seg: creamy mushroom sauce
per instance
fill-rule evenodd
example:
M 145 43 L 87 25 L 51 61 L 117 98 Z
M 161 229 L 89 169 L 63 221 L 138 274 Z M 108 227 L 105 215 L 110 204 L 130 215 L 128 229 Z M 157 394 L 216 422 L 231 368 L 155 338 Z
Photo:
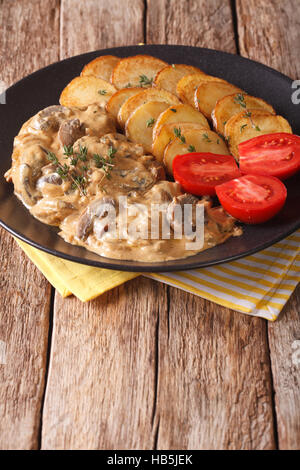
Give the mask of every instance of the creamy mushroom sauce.
M 95 104 L 84 108 L 68 108 L 57 105 L 46 108 L 26 122 L 15 139 L 12 157 L 12 166 L 5 176 L 8 181 L 13 181 L 15 194 L 29 210 L 32 215 L 46 224 L 58 226 L 62 238 L 69 243 L 82 246 L 105 257 L 150 262 L 183 258 L 199 252 L 186 249 L 187 238 L 171 239 L 150 239 L 151 220 L 149 220 L 151 204 L 165 204 L 167 217 L 174 229 L 173 209 L 174 204 L 205 204 L 205 229 L 203 250 L 224 242 L 228 237 L 240 235 L 241 230 L 235 226 L 234 219 L 225 213 L 221 207 L 212 207 L 210 199 L 199 199 L 183 193 L 178 183 L 166 181 L 163 167 L 150 155 L 145 155 L 142 146 L 130 142 L 122 135 L 116 132 L 114 118 L 106 113 L 104 109 Z M 150 208 L 148 213 L 141 209 L 127 219 L 141 228 L 145 226 L 148 233 L 148 239 L 138 239 L 134 236 L 123 239 L 115 238 L 103 223 L 105 212 L 103 204 L 110 204 L 115 208 L 117 228 L 120 223 L 119 196 L 126 196 L 128 205 L 138 203 Z M 55 155 L 61 165 L 67 163 L 70 167 L 70 157 L 65 155 L 64 145 L 73 146 L 74 152 L 80 153 L 80 149 L 87 148 L 86 161 L 79 163 L 79 168 L 85 166 L 86 183 L 84 189 L 74 186 L 74 181 L 68 176 L 62 178 L 57 169 L 57 162 L 49 161 L 49 152 Z M 112 148 L 114 153 L 112 166 L 104 167 L 92 157 L 97 154 L 107 159 Z

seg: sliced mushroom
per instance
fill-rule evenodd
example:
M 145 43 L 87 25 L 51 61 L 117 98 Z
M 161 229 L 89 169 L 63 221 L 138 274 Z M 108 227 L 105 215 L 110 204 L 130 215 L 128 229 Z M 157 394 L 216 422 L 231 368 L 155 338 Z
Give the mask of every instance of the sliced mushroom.
M 59 226 L 64 219 L 75 211 L 75 208 L 72 203 L 55 198 L 49 198 L 41 198 L 30 210 L 31 214 L 42 222 L 50 225 Z
M 77 140 L 85 135 L 85 127 L 83 123 L 82 122 L 81 124 L 79 119 L 70 119 L 72 120 L 67 120 L 62 122 L 60 126 L 58 135 L 61 143 L 64 146 L 72 146 Z
M 58 130 L 60 123 L 70 115 L 71 111 L 67 108 L 63 106 L 58 105 L 54 105 L 46 108 L 39 112 L 34 120 L 32 125 L 35 129 L 45 131 L 50 130 Z
M 166 178 L 165 171 L 162 165 L 158 165 L 151 168 L 151 172 L 154 177 L 154 178 L 156 182 L 159 181 L 163 180 Z
M 39 178 L 36 185 L 36 186 L 39 190 L 41 186 L 46 183 L 54 185 L 61 185 L 62 183 L 62 179 L 59 175 L 58 173 L 52 172 L 54 173 L 49 173 Z
M 30 207 L 34 205 L 38 200 L 39 193 L 34 186 L 33 181 L 33 172 L 31 167 L 26 163 L 20 165 L 17 169 L 16 173 L 14 175 L 14 181 L 15 191 L 18 196 L 22 201 L 26 207 Z
M 211 206 L 212 203 L 209 197 L 205 196 L 201 199 L 198 199 L 197 197 L 187 193 L 186 193 L 179 196 L 175 196 L 172 201 L 169 205 L 167 209 L 167 219 L 170 223 L 170 224 L 174 231 L 180 228 L 183 224 L 184 206 L 188 204 L 195 206 L 198 204 L 204 204 L 205 209 Z M 193 211 L 192 218 L 192 227 L 194 227 L 196 223 L 195 218 L 195 211 Z M 181 206 L 180 217 L 178 211 L 176 215 L 176 208 Z
M 111 197 L 103 197 L 92 202 L 86 209 L 81 216 L 78 222 L 76 235 L 79 239 L 84 240 L 86 239 L 88 235 L 92 232 L 95 218 L 99 219 L 104 218 L 107 214 L 107 205 L 111 205 L 111 206 L 115 207 L 115 201 Z
M 222 233 L 225 232 L 231 232 L 234 226 L 235 220 L 233 217 L 226 213 L 222 206 L 218 206 L 218 207 L 209 208 L 208 213 L 209 218 L 215 222 Z
M 52 105 L 50 106 L 45 108 L 39 112 L 40 117 L 43 118 L 47 117 L 51 115 L 56 114 L 60 116 L 63 115 L 67 114 L 69 112 L 69 108 L 59 105 Z

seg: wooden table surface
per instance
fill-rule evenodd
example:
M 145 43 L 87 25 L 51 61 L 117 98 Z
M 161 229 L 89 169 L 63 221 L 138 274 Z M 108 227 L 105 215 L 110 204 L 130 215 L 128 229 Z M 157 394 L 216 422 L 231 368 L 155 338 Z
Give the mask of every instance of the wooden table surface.
M 62 299 L 6 232 L 1 229 L 0 276 L 0 341 L 6 348 L 6 364 L 0 365 L 0 448 L 8 449 L 300 449 L 300 363 L 292 364 L 293 342 L 300 339 L 300 290 L 298 286 L 277 322 L 271 323 L 235 312 L 174 288 L 140 277 L 88 303 L 82 303 L 75 298 Z M 50 63 L 81 53 L 108 47 L 145 43 L 184 44 L 218 49 L 239 54 L 267 64 L 294 78 L 300 78 L 300 6 L 298 0 L 144 0 L 0 0 L 0 78 L 9 84 Z

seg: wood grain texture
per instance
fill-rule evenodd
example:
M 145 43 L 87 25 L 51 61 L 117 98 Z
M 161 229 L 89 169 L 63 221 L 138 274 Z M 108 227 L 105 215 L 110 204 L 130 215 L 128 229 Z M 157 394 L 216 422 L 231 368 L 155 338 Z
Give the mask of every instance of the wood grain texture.
M 276 447 L 272 409 L 271 365 L 272 367 L 280 448 L 299 448 L 299 367 L 292 363 L 293 341 L 299 339 L 299 289 L 287 306 L 280 320 L 269 326 L 269 345 L 265 321 L 225 309 L 195 296 L 144 278 L 137 278 L 85 305 L 74 298 L 64 299 L 56 295 L 49 371 L 42 421 L 42 448 L 48 449 L 272 449 Z M 0 231 L 1 253 L 0 341 L 6 342 L 6 364 L 0 367 L 0 448 L 37 449 L 45 372 L 50 287 L 8 235 Z M 48 0 L 0 0 L 0 52 L 7 66 L 2 69 L 0 78 L 10 83 L 33 70 L 56 60 L 62 58 L 95 49 L 142 42 L 144 38 L 144 2 L 140 0 L 128 2 L 96 0 Z M 147 0 L 146 38 L 148 42 L 197 45 L 235 52 L 234 31 L 229 0 L 176 2 L 172 0 Z M 300 62 L 290 49 L 295 37 L 299 41 L 296 17 L 289 18 L 296 2 L 249 1 L 237 1 L 241 53 L 266 62 L 292 76 L 299 72 Z M 282 20 L 271 17 L 266 5 L 281 11 L 278 5 L 287 5 Z M 262 27 L 269 33 L 269 45 L 260 45 L 259 35 Z M 271 57 L 278 53 L 276 47 L 288 54 L 292 61 Z M 294 26 L 283 38 L 284 18 Z M 267 21 L 277 21 L 278 29 L 264 25 Z M 62 11 L 60 38 L 58 34 L 60 2 Z
M 299 450 L 300 446 L 300 317 L 299 313 L 300 297 L 300 285 L 286 306 L 280 318 L 276 322 L 269 325 L 269 340 L 272 366 L 273 380 L 275 395 L 275 399 L 279 448 L 283 450 Z
M 28 259 L 10 236 L 1 228 L 0 233 L 1 250 L 0 255 L 1 272 L 0 277 L 0 340 L 6 343 L 6 364 L 0 365 L 0 449 L 36 449 L 39 444 L 39 432 L 42 402 L 45 383 L 46 362 L 51 288 L 43 276 Z M 40 0 L 1 0 L 0 5 L 0 47 L 1 65 L 0 78 L 9 85 L 29 73 L 56 60 L 58 56 L 59 4 L 57 0 L 44 1 Z
M 300 78 L 300 9 L 298 0 L 288 0 L 284 2 L 272 0 L 249 0 L 245 2 L 241 0 L 237 0 L 237 17 L 240 49 L 242 54 L 252 59 L 265 63 L 294 78 Z M 294 340 L 300 340 L 299 296 L 300 288 L 299 286 L 286 306 L 279 320 L 273 324 L 269 324 L 268 328 L 277 421 L 277 428 L 279 448 L 284 449 L 300 449 L 300 400 L 299 395 L 300 365 L 294 365 L 291 360 L 293 352 L 292 345 Z
M 245 56 L 263 63 L 283 72 L 292 78 L 299 78 L 300 74 L 300 9 L 299 0 L 288 0 L 284 1 L 278 0 L 236 0 L 239 41 L 241 55 Z
M 192 0 L 179 2 L 175 0 L 147 0 L 147 43 L 170 44 L 179 44 L 212 48 L 234 53 L 236 50 L 230 0 Z
M 59 56 L 58 48 L 59 28 L 59 0 L 47 0 L 47 2 L 40 0 L 0 0 L 0 21 L 1 29 L 0 40 L 1 62 L 0 79 L 4 81 L 9 85 L 36 70 L 58 60 Z
M 139 278 L 107 293 L 94 301 L 84 304 L 75 299 L 62 300 L 60 296 L 55 297 L 55 316 L 49 376 L 44 408 L 42 442 L 43 449 L 152 449 L 154 444 L 155 430 L 152 426 L 155 398 L 156 330 L 159 316 L 167 312 L 166 288 L 144 278 Z
M 155 418 L 158 428 L 157 449 L 271 449 L 275 447 L 271 400 L 270 368 L 266 338 L 266 325 L 261 319 L 248 317 L 219 307 L 212 303 L 175 289 L 170 289 L 170 303 L 169 316 L 161 319 L 159 331 L 159 369 L 156 413 Z
M 275 447 L 272 414 L 271 382 L 265 321 L 244 316 L 173 288 L 169 287 L 170 318 L 162 320 L 159 332 L 160 337 L 159 374 L 156 415 L 155 419 L 158 429 L 157 449 L 177 448 L 210 449 L 271 449 Z M 235 52 L 236 49 L 230 3 L 225 1 L 198 1 L 182 2 L 149 0 L 147 12 L 147 40 L 151 42 L 164 43 L 163 42 L 194 45 Z
M 128 2 L 117 0 L 104 1 L 92 0 L 62 0 L 61 5 L 61 46 L 60 51 L 61 59 L 78 54 L 104 48 L 115 47 L 123 45 L 130 45 L 137 44 L 144 41 L 143 24 L 144 4 L 143 0 L 136 0 Z
M 42 438 L 42 447 L 46 449 L 90 449 L 154 448 L 155 430 L 152 426 L 152 421 L 155 398 L 156 356 L 156 326 L 160 310 L 166 309 L 166 287 L 149 280 L 138 279 L 112 291 L 93 302 L 84 305 L 74 298 L 62 300 L 58 294 L 55 299 L 53 340 L 51 351 L 50 366 L 43 417 Z M 74 3 L 80 8 L 79 2 L 63 1 L 61 40 L 63 57 L 92 49 L 139 42 L 143 40 L 143 1 L 133 1 L 129 3 L 111 2 L 107 5 L 110 17 L 102 16 L 106 2 L 86 2 L 92 14 L 88 23 L 83 15 L 78 14 L 74 28 Z M 101 28 L 110 28 L 107 34 L 101 35 Z M 89 36 L 89 41 L 81 41 L 84 36 Z M 76 34 L 79 29 L 82 35 Z
M 45 380 L 50 301 L 50 285 L 23 253 L 11 237 L 1 229 L 0 234 L 0 242 L 1 246 L 0 257 L 1 268 L 0 277 L 0 340 L 5 343 L 5 353 L 4 364 L 0 364 L 0 449 L 36 449 L 38 445 L 41 409 Z

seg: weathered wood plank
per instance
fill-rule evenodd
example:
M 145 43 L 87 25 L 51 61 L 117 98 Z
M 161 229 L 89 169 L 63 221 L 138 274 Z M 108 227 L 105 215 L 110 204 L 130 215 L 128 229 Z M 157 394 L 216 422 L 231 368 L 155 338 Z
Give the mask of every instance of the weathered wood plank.
M 273 426 L 270 370 L 265 320 L 244 316 L 173 288 L 169 288 L 169 318 L 161 318 L 159 333 L 159 370 L 155 421 L 157 428 L 157 448 L 162 449 L 176 448 L 199 449 L 270 449 L 275 447 Z M 229 0 L 212 2 L 198 1 L 184 2 L 151 0 L 148 5 L 147 30 L 147 41 L 159 43 L 163 42 L 194 45 L 235 52 L 234 31 Z
M 0 234 L 1 249 L 0 256 L 1 269 L 0 278 L 0 310 L 1 314 L 0 325 L 0 339 L 5 354 L 0 365 L 0 449 L 34 449 L 38 447 L 41 407 L 45 383 L 45 379 L 51 287 L 45 279 L 27 258 L 11 237 L 1 229 Z
M 236 49 L 234 38 L 234 31 L 232 19 L 230 0 L 216 0 L 212 1 L 202 0 L 190 0 L 187 2 L 179 2 L 175 0 L 148 0 L 147 17 L 147 43 L 175 44 L 179 44 L 218 49 L 234 53 Z
M 43 416 L 42 447 L 46 449 L 75 449 L 86 448 L 95 449 L 154 448 L 154 429 L 151 424 L 155 397 L 156 347 L 156 331 L 159 312 L 166 309 L 166 287 L 145 279 L 137 279 L 85 305 L 73 298 L 65 300 L 56 295 L 54 326 L 49 375 Z M 90 0 L 84 4 L 84 12 L 88 11 L 90 15 L 82 12 L 82 2 L 62 1 L 62 57 L 97 48 L 141 42 L 143 38 L 143 2 L 135 1 L 131 3 L 115 1 L 108 3 Z M 87 36 L 89 41 L 81 40 Z M 77 10 L 74 16 L 74 4 Z
M 0 19 L 1 31 L 0 40 L 1 62 L 0 79 L 5 81 L 9 85 L 27 75 L 40 68 L 58 60 L 59 56 L 58 45 L 59 19 L 59 0 L 50 0 L 46 2 L 39 0 L 0 0 Z
M 295 0 L 280 2 L 273 0 L 250 0 L 246 2 L 238 0 L 237 5 L 238 31 L 241 54 L 267 64 L 295 79 L 300 78 L 300 15 L 299 2 Z M 300 366 L 292 363 L 292 354 L 296 352 L 292 348 L 293 342 L 300 339 L 300 317 L 299 313 L 300 307 L 300 287 L 298 287 L 283 312 L 279 320 L 273 324 L 269 324 L 268 329 L 277 420 L 277 428 L 279 449 L 300 449 L 300 400 L 299 396 Z
M 0 340 L 6 343 L 6 364 L 0 365 L 0 449 L 34 449 L 38 447 L 41 408 L 45 383 L 51 287 L 42 275 L 21 251 L 11 236 L 1 229 L 0 234 L 0 263 L 2 268 L 0 275 L 0 310 L 1 314 L 0 325 Z M 0 78 L 10 84 L 31 72 L 58 59 L 59 2 L 55 0 L 48 1 L 46 5 L 42 0 L 32 0 L 16 1 L 5 0 L 0 2 L 0 45 L 1 65 Z
M 159 315 L 167 310 L 166 289 L 161 286 L 157 289 L 157 284 L 146 279 L 138 278 L 102 296 L 94 301 L 84 304 L 75 299 L 62 300 L 60 296 L 56 296 L 54 325 L 49 376 L 44 408 L 42 442 L 42 449 L 153 449 L 154 435 L 152 424 L 152 416 L 155 399 L 156 328 Z
M 136 0 L 128 2 L 123 2 L 114 0 L 110 1 L 80 0 L 62 0 L 61 9 L 61 46 L 60 51 L 61 59 L 82 53 L 104 48 L 136 44 L 143 41 L 144 36 L 143 29 L 143 21 L 144 5 L 143 0 Z
M 299 58 L 300 50 L 300 13 L 298 0 L 285 0 L 287 1 L 269 0 L 238 0 L 236 1 L 237 9 L 238 31 L 241 56 L 242 55 L 263 63 L 272 67 L 284 73 L 293 78 L 299 78 L 300 70 L 300 62 Z
M 1 314 L 0 325 L 0 340 L 6 343 L 6 364 L 0 365 L 0 449 L 34 449 L 38 447 L 41 410 L 45 381 L 51 286 L 18 247 L 10 235 L 1 229 L 0 234 L 1 249 L 0 254 L 1 271 L 0 276 L 0 310 Z M 37 69 L 58 59 L 59 0 L 50 0 L 46 3 L 41 0 L 28 0 L 20 1 L 2 0 L 0 4 L 0 45 L 1 65 L 0 78 L 8 84 Z
M 290 300 L 281 316 L 277 322 L 269 325 L 269 339 L 275 396 L 276 414 L 277 420 L 279 448 L 285 450 L 299 450 L 300 446 L 300 338 L 300 285 Z
M 159 449 L 269 449 L 274 447 L 273 424 L 271 403 L 270 368 L 266 338 L 266 325 L 261 319 L 248 317 L 219 307 L 212 303 L 174 289 L 170 289 L 170 305 L 169 318 L 163 316 L 159 332 L 159 372 L 156 414 L 156 420 L 159 424 L 157 445 Z

